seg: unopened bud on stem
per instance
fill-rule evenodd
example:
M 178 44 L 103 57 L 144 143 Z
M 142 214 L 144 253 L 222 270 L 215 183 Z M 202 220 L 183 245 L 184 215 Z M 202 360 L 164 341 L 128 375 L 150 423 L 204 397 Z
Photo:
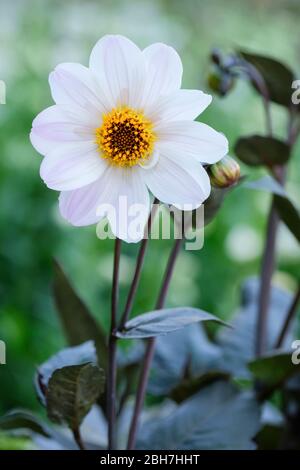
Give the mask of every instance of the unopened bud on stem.
M 217 163 L 210 166 L 209 169 L 209 173 L 212 186 L 219 188 L 227 188 L 237 183 L 240 177 L 240 167 L 238 163 L 231 157 L 227 155 L 221 160 Z

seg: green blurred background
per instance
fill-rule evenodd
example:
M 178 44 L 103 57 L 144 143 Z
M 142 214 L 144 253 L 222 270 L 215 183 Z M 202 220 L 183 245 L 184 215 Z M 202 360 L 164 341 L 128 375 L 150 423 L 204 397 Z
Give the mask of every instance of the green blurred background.
M 34 116 L 52 103 L 47 79 L 49 72 L 60 62 L 80 62 L 87 65 L 89 53 L 95 42 L 106 33 L 124 33 L 142 47 L 157 41 L 165 42 L 177 48 L 184 62 L 184 87 L 207 89 L 206 80 L 209 69 L 209 53 L 215 45 L 227 51 L 240 47 L 273 56 L 289 64 L 300 75 L 300 2 L 296 0 L 229 0 L 225 1 L 209 0 L 138 0 L 118 1 L 0 0 L 0 78 L 7 84 L 7 104 L 0 107 L 0 338 L 7 343 L 7 365 L 0 367 L 0 415 L 13 407 L 40 409 L 33 390 L 32 379 L 36 366 L 65 344 L 52 300 L 53 256 L 59 259 L 82 297 L 104 326 L 108 324 L 113 245 L 111 241 L 101 241 L 96 238 L 95 227 L 73 228 L 63 221 L 58 212 L 56 192 L 47 189 L 39 177 L 40 157 L 31 146 L 28 137 Z M 266 219 L 270 199 L 268 195 L 239 188 L 230 194 L 216 220 L 206 228 L 204 248 L 198 252 L 182 252 L 168 298 L 168 304 L 199 306 L 223 318 L 228 318 L 239 303 L 239 288 L 244 278 L 258 273 Z M 264 132 L 264 117 L 259 99 L 246 83 L 240 83 L 226 100 L 217 98 L 203 116 L 205 121 L 226 134 L 232 147 L 237 137 L 243 134 Z M 142 312 L 152 308 L 171 243 L 166 240 L 151 242 L 134 312 Z M 300 253 L 296 242 L 286 229 L 281 227 L 278 243 L 278 264 L 274 281 L 290 289 L 294 289 L 299 270 Z M 132 273 L 137 246 L 126 244 L 122 261 L 121 283 L 123 300 Z M 293 198 L 299 202 L 299 147 L 289 168 L 288 189 Z M 285 112 L 274 104 L 272 108 L 276 133 L 284 137 L 287 125 Z M 250 174 L 245 167 L 242 172 Z

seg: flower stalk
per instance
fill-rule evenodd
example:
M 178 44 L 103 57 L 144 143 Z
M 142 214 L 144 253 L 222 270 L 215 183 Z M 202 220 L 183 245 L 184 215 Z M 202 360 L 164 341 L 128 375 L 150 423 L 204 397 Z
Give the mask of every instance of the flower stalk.
M 75 428 L 72 432 L 73 432 L 73 435 L 74 439 L 78 446 L 79 450 L 86 450 L 83 443 L 81 436 L 80 430 L 79 428 Z
M 113 274 L 112 297 L 111 325 L 109 343 L 109 365 L 108 370 L 107 403 L 108 431 L 108 449 L 113 450 L 116 446 L 116 431 L 115 427 L 116 419 L 116 390 L 117 368 L 117 338 L 115 334 L 117 327 L 118 297 L 119 289 L 119 268 L 121 252 L 121 240 L 117 238 L 115 243 L 114 266 Z M 130 314 L 136 293 L 140 278 L 148 244 L 149 236 L 152 224 L 157 208 L 156 200 L 155 198 L 145 231 L 145 236 L 142 241 L 137 259 L 135 271 L 120 324 L 119 329 L 123 328 Z
M 261 272 L 261 279 L 258 304 L 258 318 L 257 323 L 256 346 L 255 350 L 257 355 L 260 356 L 264 351 L 266 339 L 268 310 L 271 288 L 271 282 L 274 269 L 275 259 L 276 237 L 280 221 L 275 206 L 275 199 L 273 198 L 269 214 L 267 226 L 266 239 Z M 297 139 L 299 132 L 299 128 L 294 126 L 294 110 L 290 109 L 287 135 L 287 142 L 291 151 Z M 274 171 L 274 176 L 281 185 L 284 185 L 286 177 L 286 166 L 278 166 Z
M 256 346 L 256 355 L 260 356 L 264 350 L 265 346 L 267 327 L 267 320 L 271 289 L 271 281 L 274 269 L 275 259 L 275 254 L 276 236 L 279 223 L 279 219 L 276 210 L 274 201 L 273 199 L 268 218 L 267 225 L 265 245 L 262 263 L 261 274 L 261 278 L 258 301 L 258 314 L 257 323 Z
M 111 321 L 108 352 L 108 366 L 107 389 L 107 408 L 108 430 L 108 450 L 114 450 L 116 446 L 116 389 L 117 367 L 117 349 L 116 338 L 114 334 L 117 326 L 118 296 L 119 298 L 119 273 L 121 250 L 121 239 L 116 238 L 115 242 L 113 276 L 111 306 Z
M 144 402 L 150 369 L 155 349 L 155 338 L 150 338 L 147 344 L 138 385 L 133 415 L 130 428 L 127 449 L 130 450 L 134 449 L 136 441 L 139 421 L 140 416 Z M 179 254 L 183 239 L 176 239 L 168 260 L 164 276 L 158 298 L 156 304 L 156 309 L 161 309 L 164 305 L 177 258 Z
M 289 309 L 281 331 L 276 342 L 275 347 L 276 348 L 280 348 L 283 344 L 287 333 L 292 321 L 294 318 L 298 308 L 300 300 L 300 283 L 293 299 Z
M 153 206 L 150 214 L 148 220 L 145 230 L 145 235 L 141 242 L 140 248 L 138 253 L 135 270 L 132 282 L 129 291 L 126 302 L 125 308 L 119 326 L 119 330 L 123 329 L 130 315 L 135 297 L 139 283 L 145 258 L 147 248 L 149 239 L 149 236 L 154 218 L 157 210 L 158 204 L 157 206 L 158 200 L 155 198 L 153 202 Z
M 268 315 L 268 309 L 270 301 L 271 289 L 271 283 L 274 270 L 275 261 L 276 239 L 280 220 L 277 213 L 275 205 L 275 200 L 273 197 L 270 209 L 267 222 L 266 236 L 261 268 L 260 283 L 258 298 L 257 325 L 255 351 L 257 356 L 261 355 L 265 349 Z M 256 71 L 255 67 L 249 66 L 252 76 L 261 93 L 265 110 L 266 128 L 267 134 L 272 138 L 272 122 L 270 110 L 270 103 L 269 94 L 264 81 L 260 73 Z M 274 175 L 280 184 L 284 185 L 286 171 L 284 166 L 279 166 Z M 288 142 L 291 147 L 290 134 L 293 124 L 293 114 L 291 110 L 289 114 Z

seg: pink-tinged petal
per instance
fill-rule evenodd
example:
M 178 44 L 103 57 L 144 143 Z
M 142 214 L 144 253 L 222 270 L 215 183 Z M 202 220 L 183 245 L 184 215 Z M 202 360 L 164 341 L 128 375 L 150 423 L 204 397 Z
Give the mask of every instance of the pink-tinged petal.
M 100 87 L 109 98 L 113 106 L 127 105 L 135 107 L 139 106 L 145 79 L 145 63 L 140 49 L 130 40 L 120 35 L 107 35 L 97 42 L 92 51 L 90 58 L 90 67 L 97 79 Z
M 185 159 L 179 154 L 174 152 L 171 154 L 161 154 L 158 164 L 152 169 L 144 172 L 143 177 L 149 189 L 158 199 L 164 203 L 173 205 L 182 210 L 190 210 L 198 207 L 206 200 L 210 193 L 210 181 L 206 172 L 200 163 L 193 159 Z
M 110 104 L 107 100 L 104 94 L 99 87 L 96 79 L 90 69 L 78 63 L 64 63 L 57 66 L 53 72 L 49 76 L 49 82 L 53 98 L 56 103 L 62 105 L 77 105 L 84 109 L 87 109 L 94 114 L 101 116 L 102 113 L 110 109 Z
M 191 121 L 195 119 L 208 107 L 212 100 L 212 96 L 204 93 L 199 90 L 189 90 L 181 89 L 167 96 L 161 98 L 152 106 L 147 111 L 147 116 L 153 121 L 157 123 L 165 121 L 178 121 L 187 120 Z
M 61 107 L 55 105 L 47 108 L 37 115 L 32 124 L 32 129 L 30 135 L 30 139 L 32 144 L 37 151 L 43 155 L 46 155 L 49 151 L 53 146 L 52 142 L 40 135 L 36 129 L 41 125 L 46 125 L 50 123 L 61 122 L 66 121 L 66 118 Z
M 52 143 L 47 141 L 39 136 L 36 132 L 32 129 L 29 136 L 31 144 L 32 144 L 36 151 L 42 155 L 46 155 L 49 150 L 50 147 L 52 147 Z
M 158 125 L 156 131 L 158 138 L 157 147 L 162 154 L 165 150 L 169 153 L 181 153 L 183 157 L 191 157 L 202 163 L 207 163 L 212 164 L 218 161 L 228 153 L 228 142 L 225 136 L 221 133 L 216 131 L 206 124 L 193 121 L 175 121 L 173 122 L 163 122 Z
M 143 50 L 143 55 L 146 61 L 146 68 L 147 72 L 146 76 L 145 87 L 142 104 L 143 107 L 148 107 L 154 104 L 159 96 L 169 94 L 179 89 L 181 85 L 182 75 L 183 69 L 181 60 L 175 49 L 164 44 L 160 43 L 156 43 Z
M 31 141 L 36 150 L 43 155 L 47 155 L 51 151 L 66 142 L 75 141 L 95 141 L 95 125 L 93 125 L 92 120 L 88 112 L 82 111 L 77 107 L 73 106 L 65 107 L 56 105 L 48 108 L 43 111 L 34 119 L 30 136 Z
M 75 123 L 69 122 L 54 122 L 33 127 L 35 131 L 42 139 L 58 142 L 90 141 L 92 141 L 94 137 L 94 129 L 88 126 L 80 125 Z
M 61 191 L 67 191 L 77 189 L 98 180 L 107 167 L 107 163 L 100 155 L 95 144 L 91 143 L 81 143 L 73 143 L 62 146 L 49 153 L 43 160 L 41 165 L 40 172 L 41 177 L 49 188 Z
M 73 191 L 62 192 L 60 196 L 60 209 L 62 216 L 75 226 L 81 226 L 95 224 L 105 216 L 107 216 L 114 234 L 119 237 L 127 241 L 138 241 L 138 239 L 134 240 L 134 230 L 130 230 L 130 224 L 136 217 L 134 209 L 134 204 L 140 204 L 144 209 L 140 218 L 142 227 L 144 227 L 146 223 L 149 211 L 149 195 L 141 176 L 140 170 L 136 168 L 126 169 L 118 168 L 111 166 L 105 170 L 100 179 L 89 185 Z
M 45 109 L 38 114 L 34 119 L 32 125 L 33 127 L 54 122 L 64 122 L 65 120 L 65 114 L 63 108 L 59 106 L 55 105 L 54 105 Z
M 101 219 L 97 214 L 97 206 L 101 189 L 100 180 L 96 180 L 96 181 L 88 185 L 78 189 L 70 191 L 61 192 L 59 199 L 59 207 L 62 216 L 74 226 L 82 226 L 96 224 Z
M 65 122 L 75 123 L 80 124 L 86 125 L 94 128 L 98 123 L 98 116 L 95 121 L 95 116 L 87 110 L 85 110 L 78 106 L 73 104 L 71 105 L 54 105 L 47 108 L 38 114 L 33 121 L 32 127 L 36 127 L 50 123 Z

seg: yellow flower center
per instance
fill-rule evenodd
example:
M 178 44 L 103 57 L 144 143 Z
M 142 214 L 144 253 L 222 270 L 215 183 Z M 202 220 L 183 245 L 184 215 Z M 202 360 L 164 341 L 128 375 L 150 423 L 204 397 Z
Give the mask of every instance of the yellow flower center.
M 96 140 L 102 157 L 109 160 L 112 164 L 123 167 L 131 167 L 144 160 L 148 159 L 153 151 L 154 143 L 156 138 L 152 129 L 153 127 L 152 123 L 144 116 L 142 112 L 136 111 L 128 107 L 118 107 L 103 116 L 102 126 L 96 129 Z

